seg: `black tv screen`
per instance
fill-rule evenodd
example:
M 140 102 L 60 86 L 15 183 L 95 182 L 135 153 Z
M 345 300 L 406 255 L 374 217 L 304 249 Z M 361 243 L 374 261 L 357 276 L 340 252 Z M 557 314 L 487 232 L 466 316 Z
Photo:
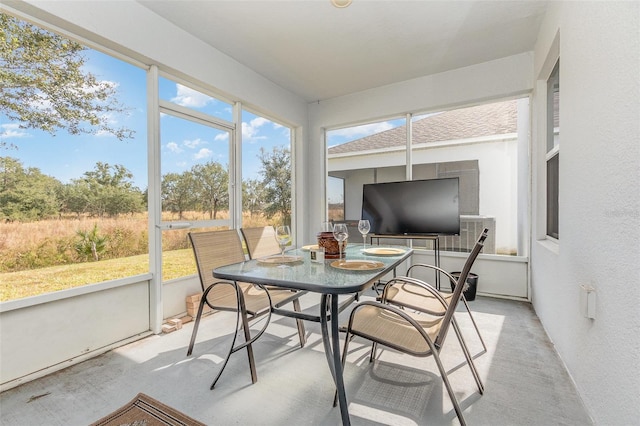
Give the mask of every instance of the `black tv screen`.
M 460 230 L 459 195 L 459 178 L 450 178 L 367 184 L 363 185 L 362 219 L 369 219 L 371 226 L 370 232 L 381 235 L 448 235 L 459 234 Z

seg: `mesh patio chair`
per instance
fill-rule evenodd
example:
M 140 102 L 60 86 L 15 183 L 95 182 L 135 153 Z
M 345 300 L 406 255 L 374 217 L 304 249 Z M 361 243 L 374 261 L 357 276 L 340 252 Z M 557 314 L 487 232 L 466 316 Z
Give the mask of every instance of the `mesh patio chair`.
M 353 335 L 372 341 L 370 362 L 375 360 L 377 345 L 382 345 L 404 353 L 419 357 L 433 356 L 457 416 L 462 425 L 466 425 L 462 412 L 443 365 L 440 356 L 450 325 L 460 341 L 462 350 L 475 380 L 480 394 L 484 394 L 484 387 L 469 351 L 467 349 L 455 319 L 454 314 L 464 286 L 457 284 L 449 303 L 431 286 L 411 277 L 397 277 L 389 281 L 389 285 L 401 284 L 409 282 L 423 289 L 439 302 L 444 310 L 444 315 L 430 315 L 423 312 L 416 314 L 407 309 L 403 310 L 380 301 L 363 301 L 357 304 L 350 314 L 342 357 L 343 367 L 346 361 L 349 343 Z M 479 237 L 465 263 L 458 281 L 464 283 L 477 256 L 481 250 L 487 236 L 486 229 Z M 429 298 L 424 298 L 430 304 Z
M 271 226 L 265 226 L 263 227 L 241 228 L 241 231 L 246 244 L 250 259 L 256 259 L 281 253 L 280 247 L 276 239 L 275 229 Z M 297 327 L 302 348 L 306 342 L 306 337 L 303 319 L 296 319 Z M 300 303 L 297 297 L 293 302 L 294 311 L 299 312 L 301 311 Z M 299 296 L 306 294 L 306 292 L 298 291 Z M 272 287 L 266 286 L 270 292 Z M 283 291 L 279 289 L 276 291 Z
M 450 304 L 454 293 L 443 292 L 436 290 L 439 296 L 439 299 L 432 295 L 431 291 L 424 290 L 421 285 L 415 285 L 409 281 L 402 284 L 397 283 L 392 286 L 385 286 L 379 299 L 387 303 L 416 311 L 438 316 L 443 316 L 446 312 L 446 307 L 441 304 L 440 298 Z M 413 265 L 408 268 L 406 275 L 412 277 L 412 272 L 422 268 L 435 270 L 437 274 L 443 274 L 449 279 L 454 287 L 458 280 L 449 273 L 439 267 L 428 264 L 419 263 Z M 487 352 L 487 348 L 464 294 L 464 288 L 462 293 L 460 294 L 460 298 L 464 305 L 474 327 L 483 348 L 483 350 L 477 355 L 481 355 Z M 467 284 L 463 282 L 465 289 Z M 489 229 L 485 229 L 486 234 Z M 432 291 L 436 288 L 432 286 Z
M 245 241 L 250 258 L 255 259 L 281 253 L 280 252 L 280 248 L 277 241 L 274 226 L 266 226 L 262 227 L 240 228 Z
M 212 272 L 215 268 L 233 263 L 241 262 L 246 260 L 239 235 L 237 230 L 224 230 L 192 233 L 188 234 L 192 246 L 203 291 L 195 321 L 187 356 L 191 355 L 205 304 L 214 310 L 237 312 L 236 329 L 230 349 L 220 370 L 210 387 L 213 389 L 225 368 L 232 353 L 247 348 L 252 383 L 257 382 L 257 376 L 252 345 L 264 332 L 269 323 L 271 312 L 274 306 L 281 306 L 298 299 L 300 294 L 286 290 L 272 289 L 268 291 L 263 286 L 239 282 L 221 281 L 214 278 Z M 252 336 L 249 327 L 249 322 L 266 314 L 268 316 L 263 326 L 256 334 Z M 237 330 L 242 326 L 245 342 L 236 345 Z

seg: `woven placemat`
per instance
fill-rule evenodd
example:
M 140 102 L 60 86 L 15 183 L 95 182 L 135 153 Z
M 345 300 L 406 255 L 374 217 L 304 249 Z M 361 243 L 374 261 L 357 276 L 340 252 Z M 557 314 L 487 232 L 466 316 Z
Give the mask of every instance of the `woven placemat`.
M 204 423 L 199 422 L 180 412 L 140 392 L 134 399 L 124 406 L 94 423 L 90 426 L 162 426 L 166 425 L 177 426 L 205 426 Z

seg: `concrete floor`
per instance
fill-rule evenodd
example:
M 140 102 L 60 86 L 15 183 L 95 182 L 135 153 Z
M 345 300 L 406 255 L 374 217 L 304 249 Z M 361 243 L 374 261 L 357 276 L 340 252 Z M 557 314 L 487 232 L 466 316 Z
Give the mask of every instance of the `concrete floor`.
M 234 353 L 215 390 L 209 387 L 228 345 L 235 318 L 230 313 L 217 313 L 202 320 L 193 356 L 185 357 L 194 322 L 173 333 L 149 337 L 0 394 L 0 420 L 2 425 L 85 425 L 110 413 L 142 392 L 209 425 L 337 425 L 341 423 L 339 409 L 332 407 L 334 389 L 326 361 L 317 323 L 307 323 L 308 344 L 300 350 L 294 320 L 275 316 L 267 331 L 254 346 L 259 381 L 252 386 L 245 352 Z M 477 357 L 476 363 L 486 388 L 484 396 L 479 394 L 454 335 L 449 336 L 442 354 L 444 363 L 469 425 L 593 425 L 571 380 L 528 303 L 479 297 L 470 304 L 489 348 L 487 353 Z M 368 347 L 362 340 L 354 339 L 344 372 L 352 425 L 442 425 L 459 424 L 432 358 L 414 358 L 384 349 L 376 363 L 368 363 Z M 465 312 L 459 312 L 458 317 L 471 352 L 478 355 L 481 346 Z M 303 303 L 310 310 L 319 298 L 306 294 Z

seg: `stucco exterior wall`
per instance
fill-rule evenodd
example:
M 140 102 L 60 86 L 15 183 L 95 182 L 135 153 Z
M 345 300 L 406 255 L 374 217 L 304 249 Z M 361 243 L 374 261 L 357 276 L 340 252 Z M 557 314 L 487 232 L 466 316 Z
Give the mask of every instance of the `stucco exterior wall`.
M 0 390 L 11 388 L 31 379 L 45 375 L 101 353 L 149 333 L 149 275 L 127 278 L 128 284 L 108 282 L 65 290 L 55 293 L 2 303 L 0 311 L 0 332 L 2 341 L 0 347 Z
M 552 2 L 542 26 L 535 51 L 535 70 L 537 78 L 546 79 L 559 51 L 560 58 L 560 169 L 559 244 L 544 240 L 544 215 L 544 83 L 538 84 L 534 95 L 533 240 L 531 250 L 531 279 L 532 299 L 536 312 L 573 378 L 584 401 L 596 424 L 609 425 L 637 424 L 640 404 L 640 333 L 640 292 L 638 267 L 640 256 L 640 114 L 640 2 Z M 596 288 L 596 319 L 584 318 L 580 284 L 590 285 Z

